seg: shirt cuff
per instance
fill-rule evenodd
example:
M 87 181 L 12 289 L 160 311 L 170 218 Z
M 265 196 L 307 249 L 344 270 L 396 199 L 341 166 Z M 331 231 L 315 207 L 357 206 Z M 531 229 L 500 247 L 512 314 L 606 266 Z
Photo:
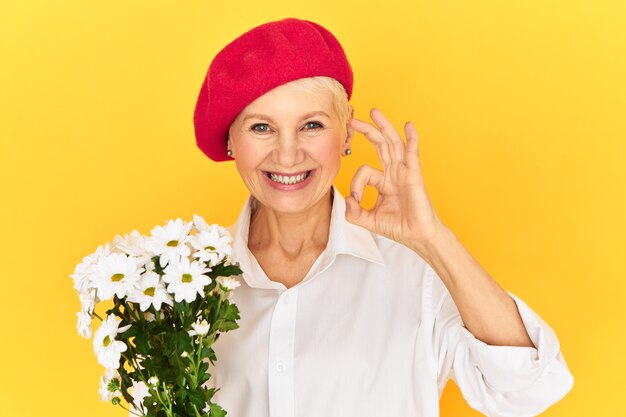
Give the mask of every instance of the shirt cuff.
M 471 355 L 484 377 L 485 383 L 491 388 L 497 391 L 504 392 L 523 390 L 532 386 L 544 373 L 551 362 L 557 361 L 560 354 L 560 343 L 553 329 L 521 299 L 507 291 L 516 303 L 522 319 L 531 340 L 536 347 L 514 346 L 498 346 L 490 345 L 476 338 L 464 325 L 460 328 L 467 341 L 470 349 Z

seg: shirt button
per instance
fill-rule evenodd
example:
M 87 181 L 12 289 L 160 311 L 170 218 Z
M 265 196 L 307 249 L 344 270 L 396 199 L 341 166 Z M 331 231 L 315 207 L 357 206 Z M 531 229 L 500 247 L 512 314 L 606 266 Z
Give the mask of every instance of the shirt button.
M 278 364 L 277 362 L 276 369 L 278 372 L 282 372 L 284 369 L 284 364 L 281 362 L 279 362 Z

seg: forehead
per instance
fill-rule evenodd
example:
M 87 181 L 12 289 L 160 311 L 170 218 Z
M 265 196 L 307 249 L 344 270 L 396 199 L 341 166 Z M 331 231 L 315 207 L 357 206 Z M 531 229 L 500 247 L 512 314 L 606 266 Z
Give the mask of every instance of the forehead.
M 256 99 L 244 108 L 237 118 L 242 120 L 253 114 L 260 114 L 282 118 L 297 117 L 317 111 L 327 113 L 330 117 L 333 112 L 333 96 L 331 90 L 326 90 L 311 92 L 290 84 L 284 84 L 267 92 Z

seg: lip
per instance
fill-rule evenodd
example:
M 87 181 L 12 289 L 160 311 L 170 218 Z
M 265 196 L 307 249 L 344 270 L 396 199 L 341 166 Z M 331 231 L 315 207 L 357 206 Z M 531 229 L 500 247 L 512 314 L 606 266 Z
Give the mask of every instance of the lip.
M 266 173 L 270 172 L 273 174 L 287 176 L 292 176 L 296 175 L 303 174 L 310 171 L 303 171 L 296 173 L 289 173 L 291 174 L 268 171 L 263 171 L 262 176 L 267 183 L 274 189 L 282 191 L 296 191 L 305 188 L 312 180 L 312 179 L 316 174 L 316 169 L 312 169 L 309 174 L 307 178 L 303 181 L 298 183 L 292 184 L 283 184 L 275 182 L 270 179 Z
M 271 173 L 276 175 L 285 176 L 294 176 L 306 173 L 313 170 L 305 170 L 299 172 L 289 173 L 273 171 L 262 171 L 265 173 Z

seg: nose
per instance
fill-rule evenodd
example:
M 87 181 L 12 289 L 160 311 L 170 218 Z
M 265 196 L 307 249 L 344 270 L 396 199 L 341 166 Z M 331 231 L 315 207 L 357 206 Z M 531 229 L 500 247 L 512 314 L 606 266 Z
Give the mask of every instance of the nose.
M 288 134 L 280 134 L 277 139 L 275 147 L 273 151 L 273 157 L 274 161 L 278 166 L 287 168 L 295 166 L 304 161 L 304 153 L 300 146 L 296 135 Z

